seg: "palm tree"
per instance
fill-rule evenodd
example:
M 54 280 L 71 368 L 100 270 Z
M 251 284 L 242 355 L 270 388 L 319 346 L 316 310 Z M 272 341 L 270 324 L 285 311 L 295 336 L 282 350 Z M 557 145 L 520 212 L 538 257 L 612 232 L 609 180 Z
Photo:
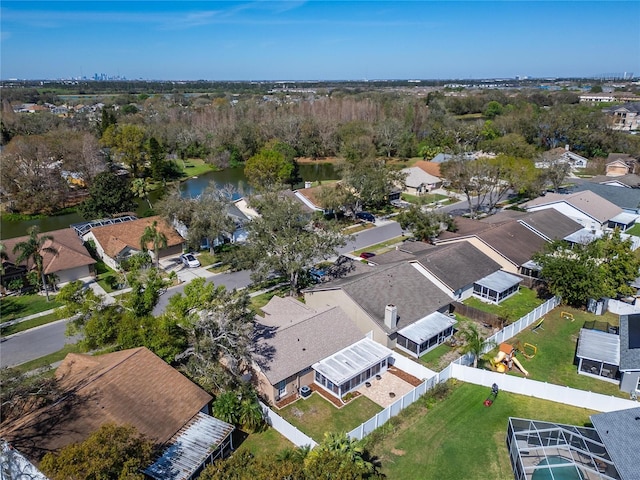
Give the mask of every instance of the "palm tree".
M 44 269 L 42 253 L 50 253 L 56 255 L 57 250 L 49 246 L 45 246 L 45 243 L 54 239 L 51 235 L 39 235 L 39 226 L 33 226 L 28 231 L 28 239 L 22 242 L 17 243 L 12 252 L 19 253 L 16 259 L 16 264 L 31 260 L 38 275 L 41 280 L 46 293 L 47 301 L 49 301 L 49 296 Z
M 488 341 L 482 337 L 475 323 L 468 322 L 460 330 L 460 334 L 465 343 L 465 344 L 462 348 L 462 353 L 471 353 L 473 356 L 473 367 L 477 369 L 478 358 L 488 350 L 489 350 L 495 346 L 495 341 Z
M 153 250 L 156 262 L 156 267 L 159 268 L 159 250 L 163 248 L 167 248 L 168 242 L 166 235 L 157 229 L 157 221 L 153 221 L 152 225 L 146 227 L 140 240 L 142 250 L 146 252 L 148 249 L 147 244 L 152 242 Z
M 151 184 L 147 178 L 135 178 L 131 183 L 131 190 L 134 195 L 139 198 L 144 198 L 147 202 L 150 209 L 153 209 L 152 203 L 151 203 L 148 195 L 151 190 Z
M 0 275 L 4 275 L 4 260 L 8 260 L 8 255 L 6 251 L 6 246 L 2 243 L 0 241 Z

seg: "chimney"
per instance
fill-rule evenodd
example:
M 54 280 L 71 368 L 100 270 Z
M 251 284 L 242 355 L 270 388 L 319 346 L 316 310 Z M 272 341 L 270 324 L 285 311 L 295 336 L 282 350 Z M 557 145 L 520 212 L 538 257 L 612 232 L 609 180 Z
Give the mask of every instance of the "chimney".
M 305 185 L 305 189 L 311 188 L 312 186 L 312 182 L 310 181 L 305 181 L 304 184 Z
M 385 317 L 384 321 L 386 326 L 390 329 L 394 329 L 397 325 L 397 307 L 392 304 L 388 304 L 385 308 Z
M 565 151 L 569 151 L 570 150 L 570 146 L 571 145 L 567 144 L 565 146 Z

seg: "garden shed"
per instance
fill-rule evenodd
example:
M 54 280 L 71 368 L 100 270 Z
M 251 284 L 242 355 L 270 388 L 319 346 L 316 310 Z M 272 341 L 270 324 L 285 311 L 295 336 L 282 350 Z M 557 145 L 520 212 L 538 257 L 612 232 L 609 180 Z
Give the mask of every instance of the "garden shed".
M 582 328 L 580 331 L 576 356 L 578 357 L 578 373 L 596 376 L 611 380 L 619 380 L 620 351 L 620 337 L 614 334 L 601 331 Z

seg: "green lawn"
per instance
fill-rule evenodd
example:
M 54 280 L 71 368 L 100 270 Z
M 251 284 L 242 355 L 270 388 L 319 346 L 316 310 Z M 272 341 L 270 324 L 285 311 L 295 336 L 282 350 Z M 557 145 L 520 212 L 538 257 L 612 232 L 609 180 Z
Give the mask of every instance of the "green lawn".
M 524 287 L 520 287 L 519 292 L 503 301 L 501 304 L 497 305 L 484 302 L 475 297 L 471 297 L 463 302 L 466 305 L 486 312 L 493 313 L 508 319 L 513 323 L 530 312 L 546 301 L 538 298 L 535 291 Z
M 585 321 L 596 320 L 618 325 L 618 316 L 608 312 L 604 315 L 598 316 L 582 311 L 565 307 L 559 307 L 546 315 L 541 329 L 537 329 L 534 334 L 531 327 L 517 335 L 507 343 L 516 344 L 519 340 L 522 344 L 529 343 L 537 347 L 537 353 L 533 359 L 526 359 L 522 355 L 518 356 L 523 366 L 529 373 L 531 379 L 603 394 L 628 398 L 628 394 L 620 392 L 618 385 L 583 375 L 579 375 L 574 360 L 579 332 Z M 574 315 L 575 321 L 560 317 L 563 311 L 569 312 Z M 494 351 L 487 355 L 496 355 Z
M 442 344 L 419 358 L 419 360 L 425 367 L 438 372 L 445 368 L 456 358 L 460 355 L 454 348 L 446 344 Z
M 55 312 L 50 314 L 45 315 L 21 322 L 2 328 L 0 328 L 0 336 L 6 336 L 21 332 L 32 328 L 50 323 L 56 321 L 60 319 L 59 314 Z
M 192 158 L 193 159 L 188 159 L 183 162 L 182 160 L 177 160 L 176 162 L 180 169 L 182 178 L 188 178 L 201 175 L 208 172 L 213 171 L 215 168 L 211 164 L 205 163 L 202 159 Z
M 98 258 L 94 257 L 98 260 L 95 267 L 96 271 L 96 282 L 108 293 L 115 292 L 120 281 L 118 273 L 114 270 L 105 264 L 104 261 Z
M 358 397 L 339 409 L 315 392 L 310 397 L 297 401 L 278 412 L 286 420 L 319 443 L 323 440 L 325 432 L 347 432 L 355 428 L 383 409 L 365 396 Z
M 46 297 L 41 295 L 22 295 L 20 296 L 8 296 L 0 299 L 0 312 L 1 322 L 6 322 L 59 307 L 62 305 L 55 301 L 55 295 L 50 295 L 51 301 L 47 302 Z
M 245 438 L 237 439 L 239 445 L 236 444 L 236 438 L 234 438 L 234 446 L 236 446 L 238 451 L 249 451 L 255 456 L 264 456 L 276 454 L 281 451 L 287 448 L 294 448 L 293 444 L 273 428 L 269 428 L 263 432 L 246 434 L 242 432 L 237 436 Z
M 640 224 L 636 223 L 634 226 L 624 232 L 626 234 L 638 236 L 640 236 Z
M 290 289 L 288 285 L 285 285 L 261 294 L 251 297 L 250 304 L 253 310 L 258 314 L 263 315 L 261 308 L 267 304 L 275 295 L 284 296 L 288 294 Z
M 381 428 L 388 433 L 372 439 L 369 447 L 382 463 L 382 471 L 388 478 L 396 480 L 416 480 L 420 479 L 511 480 L 513 476 L 505 441 L 508 417 L 512 416 L 578 425 L 588 424 L 591 411 L 542 400 L 501 392 L 491 407 L 486 407 L 482 404 L 490 392 L 490 388 L 469 384 L 457 384 L 447 398 L 439 401 L 427 408 L 424 400 L 411 407 L 394 422 L 395 428 Z
M 363 252 L 372 252 L 378 254 L 383 253 L 391 249 L 391 247 L 406 240 L 406 236 L 399 236 L 377 244 L 372 245 L 362 249 L 352 252 L 354 256 L 359 256 Z
M 440 201 L 450 199 L 446 195 L 438 194 L 426 194 L 419 196 L 403 193 L 401 195 L 401 199 L 407 202 L 417 204 L 417 203 L 424 204 L 434 203 Z M 447 204 L 449 202 L 443 202 L 443 204 Z

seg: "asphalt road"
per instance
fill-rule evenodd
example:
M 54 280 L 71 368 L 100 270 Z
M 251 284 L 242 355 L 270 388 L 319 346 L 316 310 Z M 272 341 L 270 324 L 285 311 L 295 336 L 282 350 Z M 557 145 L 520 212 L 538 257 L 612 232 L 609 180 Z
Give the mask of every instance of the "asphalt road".
M 0 340 L 0 367 L 17 365 L 58 351 L 63 348 L 66 343 L 73 343 L 79 339 L 65 336 L 66 323 L 70 320 L 61 320 L 21 332 Z
M 3 339 L 0 345 L 0 367 L 17 365 L 57 351 L 63 348 L 66 343 L 73 343 L 74 339 L 65 336 L 66 321 L 63 320 L 25 331 Z M 339 250 L 341 254 L 364 248 L 402 235 L 402 230 L 397 222 L 381 220 L 378 227 L 360 232 L 344 247 Z M 228 289 L 243 288 L 251 284 L 250 271 L 245 270 L 236 272 L 206 275 L 207 280 L 212 282 L 216 285 L 223 285 Z M 171 296 L 183 292 L 187 282 L 169 289 L 161 296 L 158 304 L 154 309 L 153 314 L 158 315 L 163 312 Z

